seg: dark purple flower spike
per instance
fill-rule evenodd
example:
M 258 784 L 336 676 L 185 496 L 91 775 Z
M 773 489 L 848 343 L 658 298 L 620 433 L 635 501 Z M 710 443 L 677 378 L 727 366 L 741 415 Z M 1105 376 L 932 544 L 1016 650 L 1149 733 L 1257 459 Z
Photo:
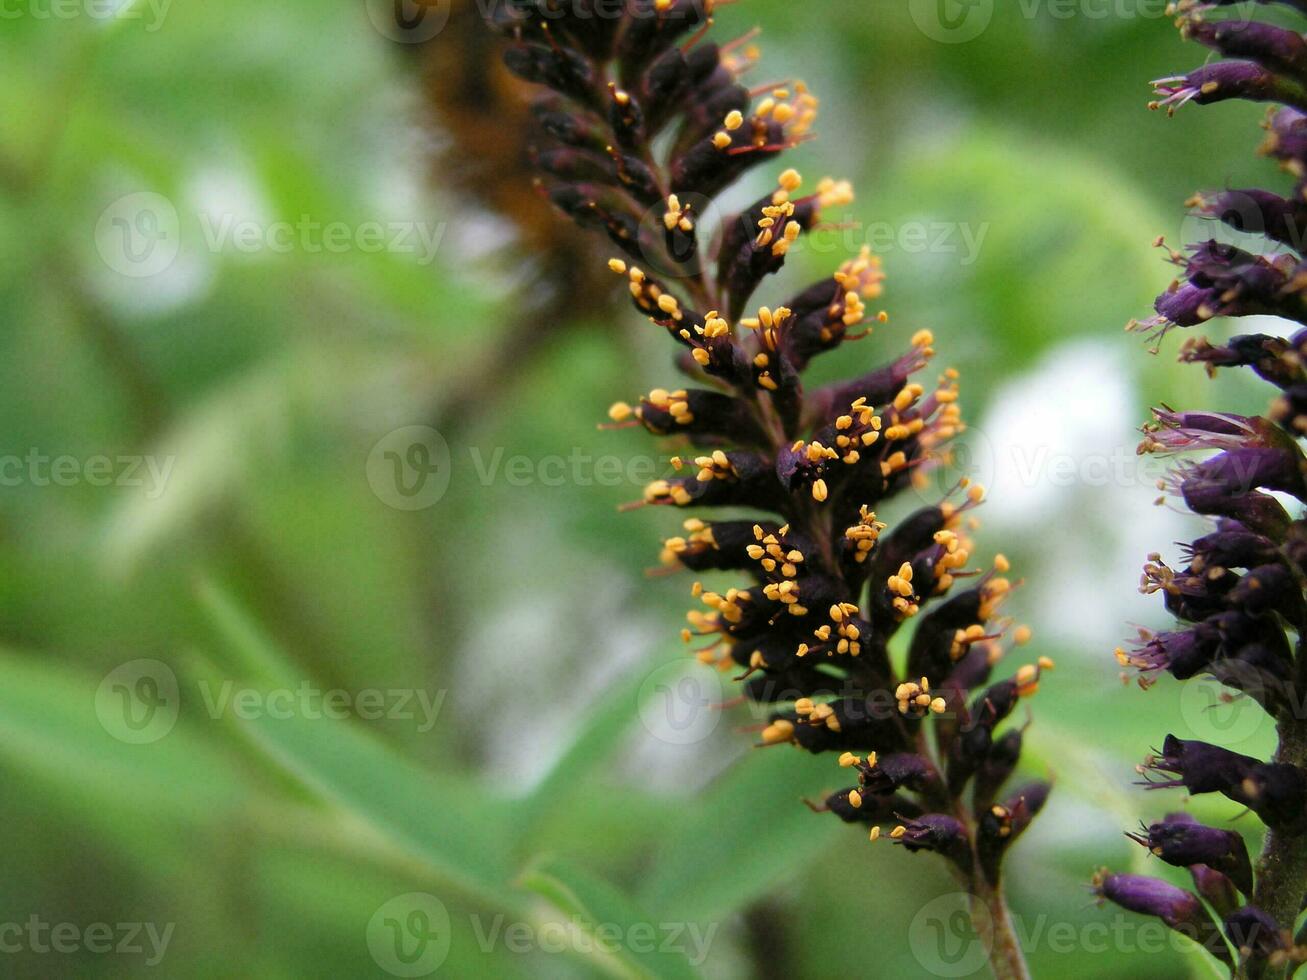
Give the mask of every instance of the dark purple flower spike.
M 962 479 L 938 501 L 889 526 L 877 514 L 905 491 L 929 492 L 931 472 L 951 462 L 950 442 L 964 430 L 956 371 L 916 381 L 935 354 L 932 334 L 918 331 L 879 369 L 857 357 L 851 380 L 808 388 L 802 374 L 817 356 L 840 352 L 889 318 L 868 308 L 883 290 L 881 262 L 865 248 L 819 282 L 764 306 L 754 296 L 823 221 L 853 200 L 849 183 L 829 178 L 808 186 L 795 170 L 784 170 L 764 195 L 738 213 L 717 217 L 720 194 L 745 174 L 812 135 L 818 101 L 800 81 L 751 91 L 741 80 L 758 56 L 747 41 L 720 46 L 706 39 L 713 0 L 516 0 L 505 5 L 500 23 L 516 42 L 507 62 L 517 74 L 554 90 L 540 103 L 537 153 L 541 190 L 575 221 L 607 237 L 616 251 L 609 264 L 638 311 L 671 339 L 686 381 L 610 407 L 611 428 L 640 427 L 668 442 L 670 471 L 647 486 L 639 506 L 729 509 L 721 518 L 690 517 L 662 551 L 667 567 L 740 574 L 740 584 L 720 591 L 697 583 L 685 638 L 702 662 L 739 674 L 746 699 L 767 717 L 759 743 L 837 754 L 858 782 L 810 805 L 912 850 L 939 852 L 995 921 L 1008 921 L 1001 894 L 1000 860 L 1046 802 L 1048 783 L 1004 790 L 1019 761 L 1023 738 L 1007 725 L 1020 699 L 1035 694 L 1046 657 L 1002 680 L 992 677 L 1009 648 L 1030 638 L 1000 611 L 1012 588 L 1006 558 L 978 568 L 970 533 L 985 490 Z M 1015 942 L 995 944 L 996 968 L 1005 976 L 1026 976 Z M 889 650 L 910 630 L 906 665 L 894 663 Z
M 1189 794 L 1219 794 L 1248 811 L 1268 828 L 1260 857 L 1254 862 L 1241 835 L 1175 813 L 1128 835 L 1164 863 L 1189 869 L 1195 888 L 1217 918 L 1211 919 L 1193 894 L 1155 879 L 1101 874 L 1095 882 L 1100 897 L 1188 930 L 1241 976 L 1253 977 L 1307 961 L 1307 952 L 1289 936 L 1307 893 L 1307 611 L 1307 525 L 1301 506 L 1307 499 L 1307 459 L 1298 443 L 1307 431 L 1307 329 L 1286 338 L 1257 334 L 1220 341 L 1192 338 L 1180 348 L 1181 361 L 1204 364 L 1208 371 L 1245 366 L 1277 390 L 1266 418 L 1158 408 L 1138 452 L 1164 455 L 1205 453 L 1198 461 L 1183 461 L 1159 487 L 1214 523 L 1211 532 L 1187 545 L 1174 568 L 1155 553 L 1145 565 L 1141 591 L 1160 595 L 1179 624 L 1166 632 L 1141 631 L 1134 645 L 1116 650 L 1118 661 L 1148 687 L 1164 672 L 1179 680 L 1212 676 L 1251 711 L 1266 711 L 1279 734 L 1279 746 L 1270 761 L 1204 742 L 1171 736 L 1138 768 L 1148 789 L 1180 788 Z M 1217 52 L 1218 59 L 1193 72 L 1155 83 L 1167 109 L 1234 98 L 1281 103 L 1268 114 L 1264 149 L 1296 182 L 1290 195 L 1249 188 L 1199 194 L 1189 202 L 1194 214 L 1243 233 L 1240 246 L 1209 240 L 1166 252 L 1181 274 L 1157 301 L 1153 318 L 1134 324 L 1160 335 L 1175 327 L 1190 328 L 1221 316 L 1271 315 L 1307 325 L 1307 203 L 1307 45 L 1302 35 L 1277 26 L 1223 16 L 1231 2 L 1181 0 L 1175 6 L 1183 33 Z M 1284 4 L 1307 15 L 1303 0 Z

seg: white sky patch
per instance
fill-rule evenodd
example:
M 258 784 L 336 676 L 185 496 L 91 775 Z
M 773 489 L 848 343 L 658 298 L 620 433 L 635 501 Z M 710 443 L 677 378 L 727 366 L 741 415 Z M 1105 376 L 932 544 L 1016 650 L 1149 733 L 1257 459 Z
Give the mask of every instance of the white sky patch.
M 213 166 L 200 170 L 191 178 L 186 187 L 186 201 L 196 215 L 228 216 L 235 222 L 265 225 L 273 220 L 272 210 L 256 177 L 241 164 L 231 164 L 220 167 Z
M 1171 505 L 1156 506 L 1158 475 L 1169 467 L 1165 461 L 1136 455 L 1139 401 L 1125 351 L 1100 341 L 1078 340 L 1056 348 L 1034 370 L 1004 386 L 982 424 L 969 432 L 974 470 L 990 491 L 982 515 L 990 540 L 1022 542 L 1027 551 L 1018 570 L 1026 580 L 1021 605 L 1029 611 L 1036 634 L 1061 645 L 1067 652 L 1098 656 L 1131 635 L 1131 623 L 1162 624 L 1169 620 L 1156 598 L 1138 594 L 1139 571 L 1148 552 L 1159 551 L 1172 560 L 1177 550 L 1173 542 L 1194 537 L 1202 523 Z

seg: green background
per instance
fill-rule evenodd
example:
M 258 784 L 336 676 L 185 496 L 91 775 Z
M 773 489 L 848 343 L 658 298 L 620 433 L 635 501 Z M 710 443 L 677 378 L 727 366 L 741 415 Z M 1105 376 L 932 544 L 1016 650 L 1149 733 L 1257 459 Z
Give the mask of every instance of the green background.
M 596 431 L 608 403 L 674 380 L 664 339 L 631 311 L 549 325 L 551 340 L 511 383 L 483 389 L 470 424 L 447 433 L 449 490 L 432 508 L 397 510 L 369 482 L 372 447 L 403 425 L 440 425 L 441 397 L 488 356 L 510 362 L 516 265 L 503 225 L 472 210 L 431 167 L 413 53 L 375 30 L 365 2 L 142 5 L 113 22 L 39 3 L 6 6 L 0 57 L 0 455 L 115 459 L 112 485 L 40 479 L 24 462 L 0 488 L 0 816 L 11 843 L 0 863 L 0 923 L 149 923 L 174 930 L 159 965 L 131 952 L 0 952 L 7 976 L 388 976 L 368 945 L 386 903 L 413 892 L 434 894 L 448 911 L 446 976 L 686 975 L 685 957 L 516 949 L 482 939 L 495 923 L 642 923 L 711 929 L 704 976 L 931 976 L 918 914 L 953 887 L 936 861 L 879 844 L 797 803 L 840 782 L 828 760 L 749 748 L 748 712 L 712 715 L 703 738 L 683 746 L 656 737 L 659 685 L 680 682 L 687 579 L 645 577 L 676 517 L 662 510 L 617 512 L 640 488 L 566 466 L 562 480 L 483 477 L 477 465 L 524 455 L 538 476 L 545 459 L 658 453 L 639 433 Z M 1057 780 L 1053 802 L 1009 860 L 1010 891 L 1037 976 L 1204 976 L 1208 965 L 1093 903 L 1086 882 L 1096 866 L 1148 867 L 1121 831 L 1182 801 L 1131 787 L 1133 764 L 1166 734 L 1231 732 L 1242 752 L 1265 749 L 1268 727 L 1238 707 L 1226 718 L 1166 681 L 1147 693 L 1122 685 L 1110 650 L 1138 623 L 1165 624 L 1160 605 L 1136 595 L 1138 564 L 1190 529 L 1137 473 L 1101 482 L 1083 461 L 1130 454 L 1150 402 L 1260 410 L 1267 395 L 1237 379 L 1210 382 L 1121 329 L 1170 278 L 1153 238 L 1180 239 L 1185 198 L 1197 188 L 1282 181 L 1255 153 L 1261 111 L 1246 104 L 1187 110 L 1174 120 L 1147 111 L 1148 80 L 1202 63 L 1152 3 L 999 3 L 978 38 L 943 44 L 916 22 L 931 4 L 748 2 L 721 11 L 719 38 L 761 24 L 765 81 L 801 74 L 824 100 L 818 140 L 795 152 L 796 167 L 854 178 L 861 194 L 849 214 L 866 225 L 984 229 L 975 262 L 943 249 L 884 248 L 891 323 L 820 367 L 824 377 L 854 375 L 899 352 L 914 329 L 932 327 L 943 363 L 961 368 L 973 458 L 996 472 L 980 550 L 1006 552 L 1026 581 L 1013 606 L 1059 666 L 1030 705 L 1025 769 Z M 445 233 L 431 262 L 400 251 L 213 247 L 213 214 L 269 222 L 417 222 Z M 436 719 L 278 717 L 206 704 L 226 684 L 233 690 L 419 691 L 440 702 Z M 111 260 L 113 202 L 140 191 L 162 195 L 179 214 L 181 255 L 159 275 L 133 279 Z M 160 739 L 133 745 L 113 718 L 113 670 L 142 658 L 164 663 L 180 685 L 180 718 Z M 128 484 L 119 456 L 170 465 L 162 492 Z M 826 274 L 834 256 L 798 252 L 786 284 Z M 1012 446 L 1035 453 L 1036 476 L 1013 478 Z M 1211 819 L 1234 818 L 1235 807 L 1199 800 Z M 1072 461 L 1066 479 L 1044 472 L 1054 456 Z

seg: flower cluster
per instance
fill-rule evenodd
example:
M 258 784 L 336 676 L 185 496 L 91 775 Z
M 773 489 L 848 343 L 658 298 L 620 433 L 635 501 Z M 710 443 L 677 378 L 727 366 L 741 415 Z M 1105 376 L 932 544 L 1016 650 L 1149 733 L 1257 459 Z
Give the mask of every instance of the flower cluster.
M 1225 367 L 1248 367 L 1279 390 L 1266 417 L 1159 409 L 1145 429 L 1140 453 L 1174 454 L 1205 450 L 1202 460 L 1185 462 L 1161 484 L 1190 510 L 1213 521 L 1212 531 L 1189 544 L 1176 568 L 1153 554 L 1144 569 L 1142 591 L 1162 594 L 1167 609 L 1182 622 L 1177 629 L 1158 633 L 1142 631 L 1132 648 L 1117 650 L 1117 659 L 1147 686 L 1163 671 L 1180 680 L 1206 674 L 1275 720 L 1280 745 L 1270 762 L 1170 734 L 1139 769 L 1150 789 L 1181 787 L 1190 794 L 1219 793 L 1254 814 L 1268 829 L 1255 869 L 1240 834 L 1202 825 L 1180 812 L 1129 835 L 1166 864 L 1190 870 L 1193 892 L 1148 877 L 1099 873 L 1094 886 L 1101 896 L 1136 912 L 1150 914 L 1193 937 L 1243 977 L 1307 961 L 1307 952 L 1292 933 L 1307 887 L 1307 666 L 1301 645 L 1307 621 L 1307 521 L 1286 509 L 1285 499 L 1307 500 L 1307 462 L 1297 441 L 1307 430 L 1303 407 L 1307 329 L 1289 339 L 1257 334 L 1215 343 L 1200 338 L 1183 344 L 1180 360 L 1206 365 L 1209 373 Z M 1156 302 L 1156 315 L 1138 325 L 1160 334 L 1222 316 L 1273 314 L 1307 325 L 1301 291 L 1307 280 L 1301 236 L 1307 208 L 1307 50 L 1301 35 L 1267 24 L 1208 18 L 1225 3 L 1179 4 L 1183 33 L 1228 56 L 1185 76 L 1156 81 L 1165 107 L 1235 98 L 1288 103 L 1270 110 L 1265 148 L 1298 181 L 1291 198 L 1252 188 L 1201 194 L 1191 202 L 1198 215 L 1218 220 L 1262 245 L 1244 248 L 1209 240 L 1170 255 L 1184 273 Z
M 777 305 L 758 306 L 753 294 L 826 215 L 853 200 L 849 183 L 828 178 L 806 191 L 800 174 L 790 169 L 742 212 L 715 218 L 720 192 L 812 134 L 818 101 L 801 81 L 750 89 L 741 80 L 759 57 L 749 36 L 721 46 L 706 39 L 713 0 L 626 0 L 614 17 L 611 2 L 524 0 L 509 6 L 500 21 L 518 42 L 506 59 L 514 72 L 553 91 L 535 106 L 541 191 L 576 221 L 605 235 L 620 254 L 609 262 L 637 309 L 678 344 L 684 387 L 658 389 L 610 408 L 612 427 L 641 427 L 672 442 L 669 472 L 646 488 L 642 505 L 730 509 L 723 519 L 690 518 L 663 549 L 667 564 L 699 573 L 740 572 L 748 582 L 719 592 L 696 583 L 685 641 L 700 639 L 699 660 L 742 675 L 745 697 L 767 715 L 760 744 L 834 753 L 856 783 L 810 805 L 905 847 L 941 853 L 989 914 L 976 918 L 1003 926 L 1000 861 L 1045 803 L 1050 787 L 1041 781 L 1006 790 L 1021 753 L 1022 731 L 1003 725 L 1037 688 L 1046 658 L 998 681 L 991 676 L 1009 648 L 1030 638 L 1000 612 L 1012 587 L 1002 555 L 989 568 L 973 568 L 971 532 L 985 491 L 963 479 L 934 503 L 889 525 L 878 517 L 898 494 L 928 488 L 927 472 L 949 461 L 949 442 L 963 430 L 957 372 L 946 369 L 933 384 L 912 380 L 934 357 L 933 337 L 923 329 L 890 363 L 848 381 L 807 389 L 801 377 L 813 358 L 866 336 L 888 317 L 867 308 L 883 291 L 881 263 L 865 249 L 829 275 Z M 1020 961 L 1014 942 L 998 954 Z

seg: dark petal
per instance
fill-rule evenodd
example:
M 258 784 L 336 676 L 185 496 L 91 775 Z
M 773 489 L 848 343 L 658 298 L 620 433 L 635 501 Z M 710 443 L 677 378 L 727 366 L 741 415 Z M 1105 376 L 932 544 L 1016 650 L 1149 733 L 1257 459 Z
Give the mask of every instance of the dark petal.
M 978 811 L 986 810 L 992 805 L 1002 787 L 1014 772 L 1019 761 L 1023 738 L 1021 729 L 1012 728 L 1000 738 L 992 742 L 984 760 L 976 770 L 973 788 L 973 807 Z
M 1228 57 L 1251 59 L 1272 70 L 1300 75 L 1307 70 L 1307 43 L 1300 34 L 1267 24 L 1252 22 L 1242 19 L 1213 21 L 1191 18 L 1185 21 L 1184 30 L 1187 35 Z
M 1225 793 L 1228 797 L 1251 808 L 1267 826 L 1287 833 L 1300 834 L 1307 830 L 1307 773 L 1295 766 L 1281 763 L 1267 763 L 1256 765 L 1240 784 Z
M 1301 251 L 1307 239 L 1307 207 L 1300 201 L 1287 199 L 1268 191 L 1254 188 L 1222 191 L 1194 199 L 1195 213 L 1216 218 L 1238 231 L 1250 234 L 1262 235 L 1273 241 L 1282 243 Z
M 1131 836 L 1164 862 L 1179 867 L 1189 867 L 1199 863 L 1225 873 L 1244 894 L 1252 894 L 1252 870 L 1246 846 L 1241 835 L 1234 832 L 1201 825 L 1185 814 L 1175 814 L 1148 826 L 1143 834 Z
M 1173 928 L 1193 921 L 1204 914 L 1201 903 L 1195 895 L 1168 882 L 1146 876 L 1105 874 L 1098 876 L 1093 885 L 1098 895 L 1130 911 L 1157 917 Z
M 1254 906 L 1248 905 L 1228 916 L 1225 921 L 1225 929 L 1230 942 L 1243 956 L 1258 960 L 1263 960 L 1284 949 L 1286 944 L 1279 925 L 1267 914 Z
M 1194 894 L 1164 881 L 1144 876 L 1111 874 L 1104 871 L 1094 876 L 1093 886 L 1097 895 L 1130 911 L 1157 917 L 1169 927 L 1189 937 L 1226 963 L 1230 963 L 1229 952 L 1221 938 L 1221 932 Z
M 1169 734 L 1165 739 L 1161 755 L 1151 756 L 1144 766 L 1155 771 L 1174 774 L 1178 777 L 1178 783 L 1194 794 L 1215 792 L 1226 793 L 1234 791 L 1261 762 L 1257 759 L 1197 740 L 1183 740 Z
M 917 816 L 921 811 L 920 807 L 907 797 L 898 795 L 886 796 L 875 796 L 859 792 L 859 806 L 854 807 L 848 795 L 857 788 L 851 788 L 831 794 L 824 802 L 825 808 L 847 823 L 887 824 L 903 816 Z
M 923 757 L 914 753 L 893 753 L 878 756 L 875 766 L 867 766 L 864 762 L 859 768 L 861 786 L 870 793 L 885 795 L 901 788 L 919 791 L 935 777 L 934 767 Z
M 1209 903 L 1220 917 L 1225 918 L 1238 908 L 1240 902 L 1239 893 L 1234 884 L 1228 876 L 1208 866 L 1199 864 L 1189 868 L 1197 893 Z
M 1252 61 L 1225 61 L 1207 65 L 1179 78 L 1160 80 L 1154 83 L 1159 95 L 1164 96 L 1155 105 L 1173 109 L 1191 101 L 1203 105 L 1239 98 L 1254 101 L 1269 101 L 1294 104 L 1301 99 L 1301 92 L 1296 86 L 1282 80 L 1271 71 Z
M 927 814 L 901 824 L 902 834 L 897 829 L 891 835 L 892 840 L 912 852 L 927 850 L 938 853 L 948 858 L 964 870 L 969 866 L 971 858 L 966 829 L 956 818 L 943 814 Z
M 1180 350 L 1181 361 L 1206 363 L 1211 367 L 1251 366 L 1260 377 L 1283 388 L 1303 380 L 1303 369 L 1297 357 L 1290 358 L 1291 345 L 1281 338 L 1258 334 L 1232 337 L 1225 345 L 1215 346 L 1204 339 L 1189 340 Z

